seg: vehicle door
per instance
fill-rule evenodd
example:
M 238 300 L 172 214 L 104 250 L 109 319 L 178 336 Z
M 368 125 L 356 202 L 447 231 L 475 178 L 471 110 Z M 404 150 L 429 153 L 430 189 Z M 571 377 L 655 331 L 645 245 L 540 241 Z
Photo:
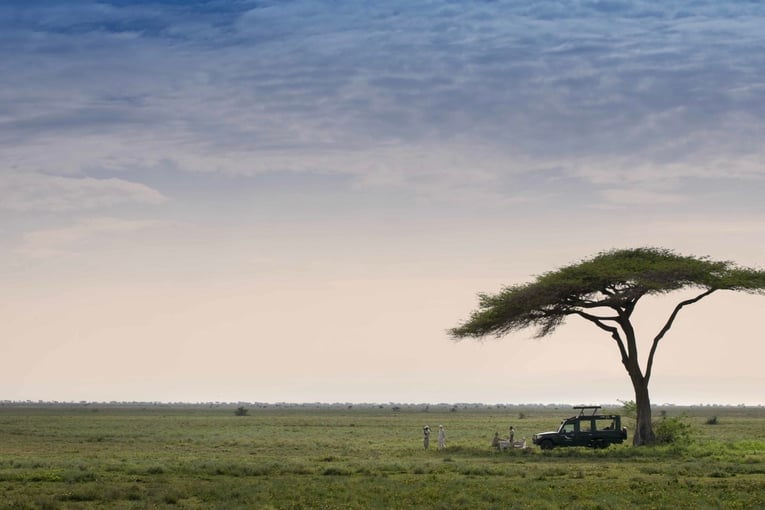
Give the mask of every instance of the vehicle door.
M 559 433 L 560 440 L 561 442 L 561 446 L 576 446 L 577 442 L 576 440 L 578 434 L 579 424 L 577 420 L 570 420 L 563 423 L 560 428 Z
M 578 420 L 579 431 L 576 435 L 575 446 L 589 446 L 593 438 L 594 423 L 592 418 L 584 417 Z

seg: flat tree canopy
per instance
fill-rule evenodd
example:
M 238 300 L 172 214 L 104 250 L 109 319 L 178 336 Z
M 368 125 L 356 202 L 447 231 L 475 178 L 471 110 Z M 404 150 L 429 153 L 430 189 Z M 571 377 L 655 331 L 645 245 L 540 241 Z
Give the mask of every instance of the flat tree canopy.
M 656 348 L 682 308 L 696 302 L 718 290 L 728 290 L 765 294 L 765 270 L 741 267 L 729 261 L 714 261 L 706 257 L 683 256 L 662 248 L 643 247 L 602 252 L 591 258 L 538 276 L 533 282 L 505 287 L 497 295 L 479 294 L 479 305 L 467 321 L 448 331 L 453 338 L 495 336 L 500 337 L 517 330 L 536 328 L 536 337 L 548 336 L 572 314 L 586 319 L 610 334 L 618 346 L 622 360 L 635 388 L 638 413 L 638 429 L 634 437 L 635 444 L 645 444 L 654 441 L 650 420 L 650 402 L 647 389 Z M 699 289 L 698 296 L 679 302 L 660 331 L 654 337 L 644 372 L 639 365 L 637 343 L 631 317 L 637 303 L 643 296 L 667 294 L 678 289 Z

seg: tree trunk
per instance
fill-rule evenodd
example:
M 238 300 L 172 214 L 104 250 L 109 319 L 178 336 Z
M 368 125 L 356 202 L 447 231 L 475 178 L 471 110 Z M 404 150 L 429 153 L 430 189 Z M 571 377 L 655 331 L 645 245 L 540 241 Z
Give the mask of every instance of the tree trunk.
M 640 377 L 632 377 L 633 386 L 635 391 L 637 418 L 636 428 L 633 435 L 633 445 L 637 446 L 653 444 L 655 441 L 655 435 L 653 431 L 650 399 L 648 389 L 648 384 L 642 376 Z

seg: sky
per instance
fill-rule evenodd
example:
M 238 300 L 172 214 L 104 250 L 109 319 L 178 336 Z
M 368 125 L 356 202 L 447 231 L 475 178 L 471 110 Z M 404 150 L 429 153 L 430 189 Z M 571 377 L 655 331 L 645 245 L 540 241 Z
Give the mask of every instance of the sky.
M 609 249 L 650 246 L 762 268 L 765 250 L 765 4 L 742 0 L 582 0 L 498 1 L 204 0 L 179 1 L 5 0 L 0 9 L 0 400 L 225 402 L 610 403 L 635 399 L 616 346 L 593 325 L 572 318 L 553 335 L 539 340 L 529 330 L 498 339 L 452 341 L 447 333 L 476 308 L 478 292 L 492 292 Z M 764 297 L 720 291 L 685 309 L 659 347 L 650 388 L 653 403 L 763 405 L 765 343 L 759 318 L 765 308 Z M 640 304 L 635 320 L 644 360 L 651 341 L 682 294 Z

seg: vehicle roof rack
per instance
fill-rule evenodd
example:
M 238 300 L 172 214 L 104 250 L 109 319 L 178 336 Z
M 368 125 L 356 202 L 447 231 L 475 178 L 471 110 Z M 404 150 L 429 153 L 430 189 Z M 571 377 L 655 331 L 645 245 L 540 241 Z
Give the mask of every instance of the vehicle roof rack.
M 601 408 L 601 406 L 586 406 L 582 405 L 580 406 L 573 406 L 573 409 L 578 410 L 580 411 L 578 416 L 583 416 L 586 409 L 587 410 L 592 410 L 592 415 L 594 416 L 597 411 L 597 410 Z

